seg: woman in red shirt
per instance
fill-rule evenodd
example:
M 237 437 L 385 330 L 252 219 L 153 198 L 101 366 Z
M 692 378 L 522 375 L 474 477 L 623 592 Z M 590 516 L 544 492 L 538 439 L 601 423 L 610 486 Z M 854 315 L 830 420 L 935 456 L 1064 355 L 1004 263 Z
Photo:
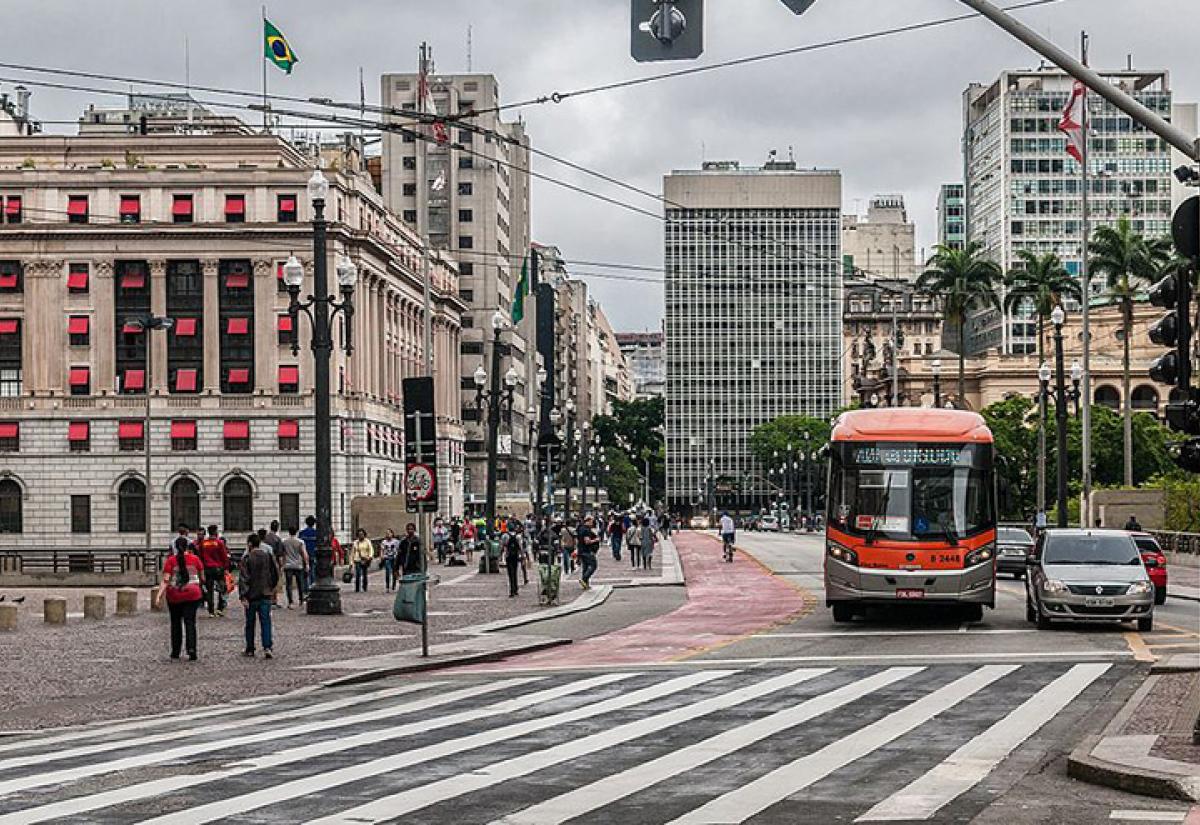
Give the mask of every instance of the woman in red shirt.
M 179 659 L 185 631 L 188 658 L 194 662 L 197 658 L 196 612 L 203 599 L 203 595 L 200 583 L 203 577 L 203 566 L 201 560 L 190 550 L 190 546 L 185 536 L 176 537 L 174 545 L 175 553 L 164 562 L 163 577 L 159 593 L 160 600 L 165 598 L 170 613 L 171 631 L 171 659 Z

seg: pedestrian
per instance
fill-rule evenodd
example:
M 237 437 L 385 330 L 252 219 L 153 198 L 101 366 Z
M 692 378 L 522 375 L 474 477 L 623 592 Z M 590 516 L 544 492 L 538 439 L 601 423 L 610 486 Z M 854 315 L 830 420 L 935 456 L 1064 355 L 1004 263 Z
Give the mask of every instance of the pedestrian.
M 385 592 L 390 592 L 394 590 L 398 582 L 397 567 L 397 557 L 399 552 L 400 542 L 392 529 L 388 529 L 384 538 L 380 545 L 381 554 L 385 576 Z
M 330 536 L 331 553 L 335 564 L 339 566 L 346 564 L 345 552 L 343 547 L 332 530 Z
M 644 518 L 635 520 L 631 526 L 625 531 L 626 541 L 626 546 L 630 554 L 631 566 L 635 569 L 641 566 L 642 531 L 641 526 L 645 519 Z
M 316 518 L 310 514 L 305 521 L 305 528 L 299 531 L 298 537 L 304 542 L 309 559 L 308 582 L 309 590 L 315 584 L 317 563 L 316 551 L 318 536 L 316 528 Z
M 476 526 L 472 520 L 466 519 L 463 523 L 461 533 L 461 538 L 462 546 L 466 556 L 467 563 L 470 564 L 473 559 L 473 554 L 476 542 L 477 530 Z
M 660 540 L 658 534 L 648 518 L 643 517 L 640 526 L 634 529 L 639 530 L 639 544 L 643 570 L 650 570 L 652 565 L 654 545 Z
M 587 516 L 578 530 L 576 545 L 581 568 L 580 581 L 582 588 L 586 590 L 590 589 L 590 579 L 598 567 L 597 554 L 601 539 L 595 528 L 595 519 L 591 516 Z
M 575 570 L 575 557 L 577 544 L 576 535 L 576 526 L 574 520 L 569 520 L 564 524 L 560 534 L 560 542 L 562 562 L 562 568 L 564 575 L 573 574 Z
M 159 592 L 160 603 L 165 599 L 170 617 L 171 659 L 179 660 L 186 633 L 186 650 L 189 660 L 195 661 L 197 657 L 197 640 L 196 617 L 197 610 L 203 599 L 203 590 L 201 586 L 204 569 L 200 558 L 193 553 L 187 535 L 185 531 L 174 540 L 174 554 L 167 557 L 163 569 L 163 577 Z
M 206 536 L 200 541 L 199 556 L 204 569 L 204 574 L 206 605 L 209 616 L 225 616 L 226 598 L 225 574 L 229 567 L 229 552 L 225 540 L 219 536 L 217 524 L 208 525 Z
M 268 530 L 260 530 L 259 534 L 264 546 L 275 558 L 279 574 L 277 587 L 273 596 L 273 603 L 277 608 L 282 607 L 280 600 L 285 583 L 284 566 L 284 555 L 282 543 L 283 539 L 279 535 L 280 524 L 278 520 L 271 520 Z
M 368 575 L 371 563 L 374 557 L 374 547 L 365 530 L 360 528 L 356 534 L 356 538 L 352 545 L 350 554 L 354 569 L 355 592 L 360 592 L 366 592 L 368 588 Z
M 449 551 L 452 555 L 456 555 L 460 552 L 461 546 L 461 534 L 462 524 L 460 518 L 453 517 L 449 525 Z
M 187 542 L 189 551 L 195 553 L 197 547 L 190 538 L 190 528 L 181 522 L 177 527 L 177 535 L 170 540 L 167 550 L 168 554 L 174 554 L 176 551 L 176 540 L 181 537 Z
M 400 540 L 397 555 L 401 576 L 420 574 L 423 568 L 423 554 L 420 539 L 416 532 L 416 525 L 410 521 L 405 528 L 405 536 Z
M 250 534 L 247 538 L 247 548 L 239 567 L 239 596 L 245 612 L 245 644 L 244 657 L 255 657 L 255 622 L 260 623 L 262 648 L 265 659 L 273 658 L 273 646 L 271 608 L 271 596 L 277 582 L 278 572 L 273 556 L 265 550 L 257 534 Z
M 307 600 L 306 571 L 311 561 L 308 555 L 305 544 L 297 535 L 297 528 L 292 524 L 288 529 L 288 537 L 282 540 L 284 558 L 283 567 L 286 586 L 287 609 L 293 609 L 292 586 L 295 582 L 299 603 L 304 604 Z
M 515 518 L 508 523 L 507 530 L 501 537 L 500 551 L 504 560 L 509 586 L 509 598 L 518 597 L 517 568 L 522 568 L 524 560 L 524 549 L 522 540 L 524 529 L 523 524 Z
M 436 555 L 439 563 L 444 565 L 446 560 L 449 537 L 449 533 L 444 521 L 440 517 L 435 520 L 432 530 L 432 538 Z
M 1134 532 L 1142 532 L 1143 530 L 1135 515 L 1131 515 L 1124 526 L 1124 530 Z
M 621 548 L 624 532 L 624 528 L 622 520 L 618 517 L 613 517 L 609 519 L 608 532 L 609 540 L 610 538 L 613 559 L 616 561 L 621 561 Z

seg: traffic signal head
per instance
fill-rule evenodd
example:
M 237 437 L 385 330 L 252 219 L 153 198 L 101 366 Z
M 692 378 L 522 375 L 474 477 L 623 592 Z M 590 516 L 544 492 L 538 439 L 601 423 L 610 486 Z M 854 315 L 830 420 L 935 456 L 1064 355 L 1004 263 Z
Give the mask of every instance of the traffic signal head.
M 1149 369 L 1149 376 L 1157 383 L 1168 385 L 1175 385 L 1179 376 L 1179 360 L 1176 352 L 1172 351 L 1164 354 L 1154 361 Z M 1161 324 L 1168 319 L 1164 318 Z
M 1192 438 L 1172 446 L 1171 450 L 1174 461 L 1182 470 L 1192 473 L 1200 473 L 1200 438 Z
M 1178 342 L 1178 320 L 1176 314 L 1172 312 L 1162 318 L 1149 329 L 1149 339 L 1156 345 L 1168 347 L 1175 347 Z
M 1168 275 L 1152 287 L 1149 292 L 1149 297 L 1151 304 L 1157 307 L 1168 309 L 1174 309 L 1177 305 L 1179 294 L 1179 285 L 1174 275 Z
M 1190 299 L 1190 290 L 1186 275 L 1179 277 L 1173 274 L 1163 278 L 1149 290 L 1149 299 L 1154 306 L 1170 310 L 1149 329 L 1148 336 L 1151 342 L 1171 350 L 1154 361 L 1149 370 L 1149 375 L 1154 381 L 1186 389 L 1189 378 L 1184 359 L 1189 358 L 1189 320 L 1187 316 Z

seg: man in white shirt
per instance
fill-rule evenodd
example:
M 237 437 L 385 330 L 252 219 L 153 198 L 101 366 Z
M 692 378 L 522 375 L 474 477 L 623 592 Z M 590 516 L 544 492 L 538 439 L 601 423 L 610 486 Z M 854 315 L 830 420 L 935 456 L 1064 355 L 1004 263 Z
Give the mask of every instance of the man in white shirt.
M 720 519 L 720 532 L 723 539 L 729 537 L 731 542 L 735 532 L 735 527 L 733 519 L 730 517 L 728 513 L 723 513 Z

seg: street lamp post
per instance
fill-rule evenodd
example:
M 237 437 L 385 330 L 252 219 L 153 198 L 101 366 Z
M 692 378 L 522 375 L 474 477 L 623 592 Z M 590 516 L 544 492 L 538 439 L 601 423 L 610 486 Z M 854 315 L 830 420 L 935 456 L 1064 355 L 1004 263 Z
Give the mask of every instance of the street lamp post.
M 1049 385 L 1051 377 L 1051 370 L 1048 363 L 1043 362 L 1038 369 L 1039 389 L 1038 399 L 1039 403 L 1039 408 L 1037 488 L 1036 504 L 1039 513 L 1044 513 L 1046 506 L 1046 466 L 1047 450 L 1046 437 Z
M 1070 370 L 1072 385 L 1070 392 L 1070 396 L 1075 406 L 1075 417 L 1080 418 L 1080 404 L 1082 395 L 1081 390 L 1081 384 L 1083 372 L 1082 367 L 1079 361 L 1074 361 Z
M 153 551 L 152 496 L 152 440 L 151 436 L 152 416 L 152 344 L 150 332 L 155 330 L 168 331 L 174 326 L 174 320 L 167 317 L 155 316 L 151 314 L 128 322 L 128 325 L 139 329 L 145 334 L 146 364 L 144 384 L 145 400 L 143 441 L 145 457 L 145 553 L 149 556 Z M 188 525 L 197 529 L 200 525 Z
M 942 367 L 942 363 L 940 359 L 934 359 L 931 363 L 930 368 L 932 376 L 934 401 L 933 405 L 935 409 L 940 409 L 942 405 L 941 394 L 941 381 L 940 376 Z
M 492 317 L 493 339 L 490 374 L 481 364 L 472 376 L 476 387 L 476 405 L 481 412 L 486 405 L 487 432 L 486 437 L 487 469 L 485 513 L 485 528 L 489 537 L 494 536 L 495 526 L 497 489 L 498 437 L 502 411 L 510 413 L 518 377 L 512 367 L 503 375 L 504 389 L 501 389 L 501 356 L 500 349 L 502 332 L 508 325 L 508 319 L 498 310 Z M 490 389 L 484 390 L 490 378 Z
M 1065 383 L 1063 335 L 1063 327 L 1065 320 L 1065 312 L 1061 306 L 1057 306 L 1052 313 L 1051 318 L 1054 328 L 1056 392 L 1057 456 L 1056 456 L 1058 527 L 1063 528 L 1068 527 L 1067 500 L 1068 495 L 1067 474 L 1067 393 Z
M 534 511 L 538 516 L 542 515 L 544 507 L 543 500 L 543 478 L 540 465 L 540 450 L 536 447 L 535 438 L 538 432 L 537 409 L 534 405 L 530 405 L 526 411 L 527 423 L 527 443 L 529 447 L 530 462 L 532 465 L 530 481 L 533 483 L 535 492 Z
M 308 192 L 313 210 L 314 290 L 302 303 L 299 297 L 304 280 L 303 265 L 292 255 L 284 266 L 283 278 L 289 294 L 289 313 L 296 331 L 298 316 L 302 312 L 309 318 L 313 331 L 310 347 L 314 357 L 315 485 L 317 521 L 316 581 L 307 598 L 307 613 L 314 615 L 341 615 L 340 589 L 333 579 L 332 530 L 332 510 L 330 374 L 330 362 L 333 350 L 332 322 L 339 311 L 343 314 L 345 327 L 344 350 L 348 356 L 352 353 L 353 292 L 357 279 L 357 268 L 347 256 L 341 255 L 336 265 L 336 275 L 342 298 L 339 302 L 329 291 L 327 261 L 325 207 L 329 183 L 318 168 L 308 182 Z M 298 335 L 293 335 L 292 354 L 299 353 Z

